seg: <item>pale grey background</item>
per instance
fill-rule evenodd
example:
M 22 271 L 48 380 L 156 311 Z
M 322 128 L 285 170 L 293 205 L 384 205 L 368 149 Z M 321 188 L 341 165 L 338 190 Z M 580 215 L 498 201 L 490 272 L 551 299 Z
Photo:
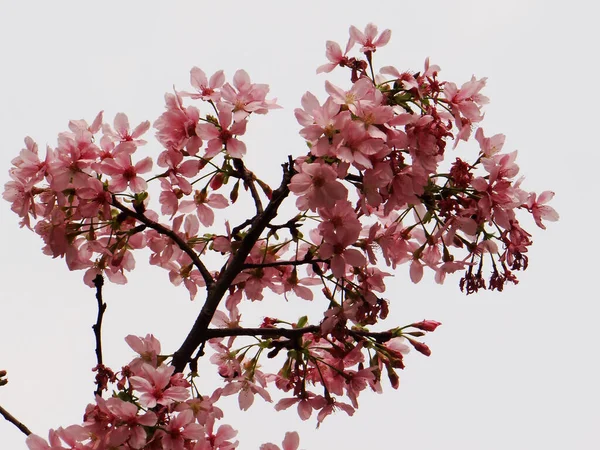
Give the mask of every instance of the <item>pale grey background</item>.
M 598 240 L 597 236 L 598 102 L 597 14 L 582 1 L 432 1 L 424 2 L 379 1 L 374 8 L 357 1 L 330 2 L 74 1 L 0 1 L 0 126 L 1 132 L 0 183 L 5 184 L 10 161 L 30 134 L 42 147 L 55 144 L 57 132 L 65 130 L 69 119 L 91 119 L 103 108 L 111 121 L 117 111 L 126 112 L 134 125 L 145 119 L 154 120 L 163 108 L 163 95 L 173 86 L 187 90 L 189 69 L 196 64 L 210 74 L 222 67 L 230 77 L 239 68 L 246 68 L 253 81 L 268 83 L 284 109 L 250 121 L 248 163 L 272 182 L 278 179 L 278 165 L 287 154 L 305 151 L 293 113 L 306 89 L 322 97 L 325 75 L 315 76 L 315 68 L 326 62 L 323 45 L 329 39 L 345 44 L 351 23 L 362 29 L 370 20 L 393 31 L 391 44 L 376 53 L 376 64 L 420 71 L 426 55 L 442 67 L 442 78 L 461 83 L 473 75 L 490 77 L 484 93 L 491 98 L 484 123 L 486 132 L 507 134 L 506 150 L 518 149 L 526 190 L 555 190 L 554 206 L 562 217 L 544 233 L 525 220 L 534 235 L 531 264 L 516 287 L 509 286 L 503 294 L 485 293 L 465 298 L 457 288 L 458 276 L 449 278 L 444 286 L 435 285 L 430 274 L 418 287 L 410 284 L 406 267 L 400 267 L 386 294 L 393 301 L 390 325 L 430 318 L 445 324 L 426 340 L 434 351 L 430 359 L 412 352 L 397 392 L 387 387 L 383 397 L 366 391 L 360 398 L 361 407 L 352 419 L 339 412 L 315 432 L 315 420 L 302 423 L 294 411 L 278 413 L 260 402 L 247 413 L 239 413 L 233 398 L 225 420 L 240 430 L 241 449 L 251 449 L 266 441 L 280 443 L 286 430 L 299 430 L 303 449 L 345 448 L 489 449 L 599 449 L 597 320 Z M 17 227 L 17 218 L 3 201 L 0 205 L 1 248 L 0 281 L 0 367 L 9 370 L 10 385 L 0 388 L 0 403 L 43 437 L 49 428 L 79 422 L 93 390 L 91 368 L 95 363 L 91 327 L 96 315 L 93 291 L 81 284 L 82 272 L 70 273 L 62 260 L 53 260 L 40 254 L 41 242 L 33 233 Z M 186 290 L 173 288 L 162 271 L 148 267 L 146 255 L 140 255 L 128 286 L 106 286 L 105 357 L 116 368 L 132 355 L 122 338 L 129 333 L 155 333 L 169 352 L 178 346 L 202 303 L 188 301 Z M 275 309 L 293 319 L 302 314 L 306 303 L 271 299 L 243 312 L 248 324 Z M 22 433 L 0 419 L 0 449 L 25 449 Z M 347 74 L 333 74 L 332 79 L 341 86 Z M 154 141 L 144 151 L 159 154 Z

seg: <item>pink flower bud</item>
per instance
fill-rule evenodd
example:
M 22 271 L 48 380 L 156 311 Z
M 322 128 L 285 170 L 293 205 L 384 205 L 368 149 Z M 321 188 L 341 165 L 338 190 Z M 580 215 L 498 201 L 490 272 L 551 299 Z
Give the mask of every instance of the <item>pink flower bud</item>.
M 216 190 L 217 190 L 223 185 L 224 181 L 224 174 L 222 173 L 217 173 L 212 179 L 210 183 L 210 185 L 211 189 Z
M 411 324 L 411 326 L 420 329 L 424 331 L 433 332 L 441 323 L 436 321 L 430 320 L 423 320 L 423 321 L 416 323 Z
M 421 342 L 413 340 L 409 338 L 407 338 L 411 345 L 419 352 L 425 355 L 425 356 L 429 356 L 431 355 L 431 351 L 427 345 Z

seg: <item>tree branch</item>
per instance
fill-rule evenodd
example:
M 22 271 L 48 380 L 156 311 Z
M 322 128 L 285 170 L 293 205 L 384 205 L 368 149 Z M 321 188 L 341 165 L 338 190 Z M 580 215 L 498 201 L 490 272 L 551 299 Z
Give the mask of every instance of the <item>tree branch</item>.
M 173 363 L 176 372 L 182 372 L 187 364 L 191 359 L 191 355 L 200 344 L 208 339 L 206 333 L 216 309 L 235 278 L 244 267 L 244 263 L 248 255 L 266 227 L 276 216 L 280 205 L 290 192 L 288 186 L 294 173 L 292 157 L 290 155 L 288 163 L 283 164 L 283 177 L 279 188 L 274 191 L 269 203 L 262 213 L 256 215 L 248 232 L 241 242 L 237 251 L 230 261 L 226 269 L 222 271 L 213 286 L 207 293 L 207 298 L 191 330 L 181 346 L 173 355 Z
M 2 415 L 6 420 L 14 425 L 22 432 L 26 435 L 28 436 L 32 434 L 32 433 L 28 428 L 28 427 L 18 420 L 11 414 L 5 409 L 1 406 L 0 407 L 0 415 Z
M 287 265 L 296 266 L 307 264 L 317 263 L 324 262 L 329 262 L 329 260 L 319 259 L 311 259 L 307 260 L 282 261 L 268 262 L 270 263 L 250 263 L 244 264 L 243 269 L 260 268 L 270 267 L 287 266 Z
M 205 330 L 206 338 L 208 339 L 220 337 L 243 336 L 256 336 L 279 337 L 285 337 L 290 339 L 294 339 L 307 333 L 319 333 L 322 328 L 318 325 L 313 325 L 300 328 L 219 328 L 215 329 L 213 328 Z M 347 330 L 348 334 L 356 338 L 363 338 L 368 337 L 373 338 L 379 342 L 386 342 L 397 335 L 392 331 L 375 332 L 362 330 Z
M 102 275 L 98 275 L 94 278 L 93 282 L 96 288 L 96 298 L 98 306 L 98 311 L 96 323 L 92 327 L 95 337 L 96 343 L 96 347 L 95 351 L 98 365 L 102 365 L 103 363 L 102 351 L 101 330 L 103 316 L 106 309 L 107 305 L 103 300 L 102 295 L 102 287 L 104 283 L 104 279 Z
M 98 274 L 94 279 L 93 282 L 96 288 L 96 298 L 98 306 L 98 311 L 96 323 L 92 327 L 95 336 L 96 346 L 95 350 L 97 361 L 97 366 L 99 373 L 103 365 L 102 343 L 101 332 L 102 321 L 107 305 L 103 300 L 102 293 L 102 287 L 104 283 L 104 279 L 102 275 Z M 102 391 L 101 383 L 98 383 L 95 395 L 101 395 Z
M 205 282 L 208 291 L 210 291 L 214 283 L 214 279 L 195 251 L 176 233 L 172 230 L 148 218 L 144 215 L 127 208 L 118 201 L 114 195 L 113 196 L 112 205 L 121 211 L 127 216 L 134 218 L 148 227 L 172 239 L 179 247 L 183 251 L 190 257 L 195 266 L 201 274 Z

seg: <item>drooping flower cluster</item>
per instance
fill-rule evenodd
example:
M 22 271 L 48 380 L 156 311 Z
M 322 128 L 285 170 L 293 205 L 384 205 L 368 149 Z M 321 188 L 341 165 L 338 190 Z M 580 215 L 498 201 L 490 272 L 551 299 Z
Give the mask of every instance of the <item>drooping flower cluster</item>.
M 211 339 L 210 344 L 214 351 L 210 361 L 216 365 L 225 385 L 216 388 L 210 396 L 200 394 L 194 383 L 194 372 L 186 378 L 167 363 L 168 357 L 161 355 L 161 344 L 151 333 L 143 337 L 127 336 L 126 341 L 138 355 L 117 373 L 104 366 L 94 368 L 104 379 L 99 383 L 101 391 L 108 391 L 110 383 L 115 389 L 108 400 L 96 394 L 95 403 L 87 406 L 83 424 L 49 431 L 48 441 L 33 433 L 26 441 L 30 450 L 101 449 L 229 450 L 238 447 L 238 441 L 232 441 L 238 433 L 229 425 L 216 423 L 225 417 L 223 411 L 216 405 L 223 396 L 237 395 L 240 408 L 245 411 L 251 407 L 257 394 L 268 402 L 272 400 L 266 388 L 273 387 L 293 396 L 281 399 L 275 406 L 276 411 L 296 405 L 299 417 L 306 421 L 315 410 L 319 424 L 331 413 L 339 409 L 351 415 L 358 406 L 357 397 L 366 387 L 381 393 L 381 369 L 385 367 L 393 387 L 398 388 L 398 377 L 394 369 L 403 367 L 403 356 L 409 351 L 408 342 L 421 352 L 428 355 L 430 350 L 423 344 L 412 340 L 411 336 L 421 336 L 423 331 L 434 331 L 440 324 L 434 321 L 423 321 L 386 333 L 355 332 L 362 341 L 348 352 L 348 343 L 320 339 L 318 330 L 304 332 L 302 321 L 286 331 L 296 335 L 298 340 L 284 338 L 263 340 L 237 350 L 231 348 L 232 340 L 224 346 L 221 339 Z M 279 373 L 266 374 L 259 370 L 258 359 L 265 348 L 271 348 L 268 357 L 273 359 L 283 348 L 288 350 Z M 286 433 L 283 449 L 297 449 L 299 439 L 296 433 Z M 261 331 L 267 334 L 277 322 L 266 320 Z M 324 396 L 311 391 L 310 385 L 324 388 Z M 366 361 L 362 352 L 369 349 L 370 361 Z M 277 448 L 274 444 L 264 444 L 261 448 L 270 449 Z M 253 347 L 258 350 L 252 358 L 247 357 Z M 351 404 L 338 399 L 345 395 Z
M 21 225 L 33 229 L 45 242 L 44 253 L 65 259 L 70 270 L 85 270 L 84 281 L 91 287 L 99 274 L 118 284 L 127 282 L 125 273 L 135 268 L 134 250 L 150 249 L 150 263 L 166 270 L 172 284 L 186 287 L 192 300 L 202 291 L 207 297 L 191 341 L 172 356 L 176 373 L 163 363 L 151 338 L 128 341 L 141 355 L 116 380 L 120 394 L 112 400 L 98 400 L 85 417 L 92 425 L 52 432 L 50 440 L 92 442 L 100 436 L 112 445 L 132 448 L 232 448 L 230 428 L 212 432 L 220 413 L 204 411 L 200 420 L 192 404 L 208 401 L 205 397 L 188 400 L 189 384 L 180 374 L 186 364 L 197 364 L 190 353 L 208 341 L 214 352 L 211 359 L 226 384 L 211 396 L 210 406 L 222 396 L 238 395 L 240 409 L 249 409 L 257 395 L 270 403 L 269 386 L 289 395 L 275 404 L 278 411 L 295 405 L 302 420 L 316 412 L 318 424 L 337 408 L 353 415 L 363 389 L 381 392 L 381 377 L 384 369 L 393 387 L 398 387 L 398 369 L 409 346 L 428 356 L 430 348 L 415 339 L 436 328 L 439 322 L 425 321 L 377 332 L 369 329 L 388 316 L 389 300 L 383 298 L 388 271 L 406 262 L 412 282 L 419 283 L 428 269 L 439 284 L 454 272 L 465 271 L 459 286 L 469 294 L 486 288 L 502 291 L 507 282 L 517 283 L 515 272 L 527 268 L 531 236 L 521 225 L 518 211 L 529 212 L 539 227 L 559 216 L 547 203 L 555 194 L 524 191 L 515 160 L 518 152 L 503 153 L 505 138 L 501 133 L 487 137 L 482 129 L 485 79 L 473 77 L 461 85 L 439 79 L 440 68 L 426 60 L 422 72 L 402 72 L 392 66 L 374 67 L 374 53 L 389 42 L 392 33 L 369 24 L 363 32 L 352 26 L 345 50 L 330 40 L 325 48 L 328 62 L 316 71 L 327 73 L 339 67 L 349 69 L 351 86 L 341 87 L 325 81 L 328 96 L 323 103 L 308 91 L 294 113 L 310 151 L 283 164 L 282 183 L 274 189 L 246 167 L 244 137 L 250 117 L 278 108 L 275 100 L 267 99 L 268 85 L 252 83 L 246 71 L 236 71 L 230 84 L 221 70 L 209 77 L 195 66 L 190 75 L 193 91 L 165 94 L 166 111 L 154 121 L 157 140 L 164 148 L 155 161 L 141 150 L 146 142 L 141 138 L 151 125 L 147 120 L 131 130 L 127 116 L 119 112 L 110 126 L 100 113 L 91 124 L 75 120 L 42 159 L 31 137 L 13 164 L 3 196 L 21 218 Z M 313 326 L 305 316 L 290 327 L 290 320 L 266 318 L 260 328 L 241 328 L 238 306 L 245 300 L 260 301 L 269 291 L 284 297 L 314 301 L 320 289 L 324 313 Z M 227 221 L 221 231 L 209 228 L 219 224 L 217 211 L 231 208 L 242 194 L 256 210 L 247 220 L 233 226 Z M 469 142 L 476 126 L 474 138 L 480 148 L 474 162 L 463 155 L 446 158 L 461 142 Z M 276 357 L 280 352 L 286 359 L 278 373 L 263 373 L 258 363 L 261 356 Z M 293 193 L 297 211 L 286 220 L 277 209 Z M 161 191 L 155 204 L 150 197 L 148 184 L 157 181 Z M 214 269 L 204 265 L 209 252 L 222 258 Z M 252 344 L 234 348 L 238 336 L 255 336 Z M 289 435 L 283 448 L 297 448 L 297 439 Z M 99 370 L 97 379 L 110 380 L 113 375 Z M 35 437 L 32 448 L 48 448 Z M 94 430 L 82 441 L 80 430 Z M 484 264 L 489 267 L 489 279 L 484 279 Z M 227 313 L 217 309 L 222 299 Z M 348 56 L 359 45 L 358 56 Z
M 177 450 L 189 449 L 198 450 L 229 450 L 238 447 L 238 441 L 233 440 L 238 433 L 229 424 L 215 425 L 223 416 L 223 411 L 214 405 L 222 395 L 222 389 L 218 389 L 210 396 L 192 395 L 192 386 L 180 373 L 174 374 L 174 367 L 165 365 L 165 358 L 160 355 L 160 343 L 151 334 L 143 338 L 129 335 L 126 340 L 140 356 L 134 359 L 117 374 L 104 367 L 103 371 L 108 373 L 117 390 L 109 400 L 96 395 L 96 403 L 88 405 L 84 417 L 84 423 L 50 431 L 48 441 L 36 435 L 27 437 L 27 444 L 30 450 L 85 449 L 154 449 Z

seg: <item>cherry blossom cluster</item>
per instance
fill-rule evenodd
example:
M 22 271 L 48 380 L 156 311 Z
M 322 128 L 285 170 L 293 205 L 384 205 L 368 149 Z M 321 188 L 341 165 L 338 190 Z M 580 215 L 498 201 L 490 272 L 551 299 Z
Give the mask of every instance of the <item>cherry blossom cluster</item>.
M 258 343 L 233 350 L 218 338 L 208 341 L 214 352 L 210 359 L 216 366 L 226 386 L 216 388 L 210 396 L 200 394 L 194 382 L 197 372 L 184 377 L 182 373 L 174 373 L 175 366 L 166 364 L 169 358 L 161 354 L 161 344 L 151 333 L 144 337 L 126 336 L 126 342 L 138 355 L 117 373 L 102 364 L 94 368 L 100 394 L 113 386 L 112 396 L 108 400 L 97 394 L 94 402 L 86 408 L 83 424 L 50 430 L 47 441 L 32 433 L 26 442 L 30 450 L 87 449 L 108 449 L 225 450 L 237 448 L 236 431 L 228 424 L 215 425 L 224 417 L 223 411 L 216 405 L 221 398 L 230 395 L 237 395 L 240 408 L 245 411 L 253 405 L 255 394 L 269 402 L 273 401 L 266 388 L 268 384 L 293 395 L 282 399 L 274 406 L 277 411 L 296 405 L 300 419 L 307 420 L 316 410 L 318 423 L 338 409 L 352 415 L 358 406 L 357 397 L 367 386 L 377 393 L 382 391 L 380 381 L 381 369 L 385 367 L 393 387 L 397 389 L 399 379 L 394 368 L 404 368 L 403 356 L 409 352 L 408 342 L 427 356 L 430 352 L 426 346 L 409 338 L 424 334 L 415 330 L 434 331 L 440 324 L 434 321 L 422 321 L 388 333 L 355 333 L 361 342 L 349 351 L 344 343 L 321 338 L 317 327 L 302 328 L 303 322 L 286 329 L 288 338 L 293 335 L 298 337 L 294 343 L 289 339 L 262 340 Z M 280 371 L 275 374 L 266 374 L 259 370 L 258 358 L 263 350 L 270 349 L 269 358 L 273 358 L 284 348 L 288 349 L 286 358 Z M 299 442 L 298 433 L 287 433 L 283 443 L 283 450 L 297 450 Z M 265 319 L 262 333 L 273 331 L 276 321 Z M 325 386 L 324 395 L 316 394 L 309 389 L 313 385 Z M 369 349 L 370 359 L 366 368 L 362 348 Z M 278 449 L 276 445 L 268 443 L 260 447 L 265 450 Z M 352 404 L 335 399 L 345 394 Z M 252 348 L 257 348 L 256 355 L 250 359 L 247 355 Z
M 356 268 L 376 263 L 375 247 L 380 250 L 388 267 L 409 262 L 412 282 L 420 282 L 425 268 L 434 270 L 437 283 L 442 283 L 448 273 L 467 270 L 459 285 L 470 293 L 487 286 L 482 277 L 483 255 L 488 253 L 492 266 L 489 288 L 502 290 L 505 282 L 517 282 L 512 271 L 526 268 L 530 234 L 522 229 L 516 215 L 516 209 L 525 209 L 532 213 L 537 225 L 545 229 L 542 220 L 558 220 L 558 214 L 546 204 L 555 195 L 547 190 L 539 196 L 521 189 L 522 179 L 514 180 L 519 170 L 515 162 L 517 152 L 503 154 L 504 135 L 485 136 L 480 126 L 474 135 L 480 149 L 476 162 L 468 163 L 457 157 L 445 174 L 440 169 L 449 142 L 469 141 L 473 126 L 484 120 L 481 107 L 489 101 L 481 92 L 487 80 L 473 78 L 461 86 L 438 79 L 439 67 L 426 62 L 421 73 L 402 72 L 391 66 L 381 67 L 379 75 L 374 75 L 372 61 L 374 52 L 389 41 L 389 29 L 378 35 L 376 26 L 368 25 L 363 33 L 353 27 L 344 53 L 336 42 L 327 42 L 327 56 L 331 63 L 320 67 L 317 72 L 328 72 L 339 66 L 351 68 L 352 87 L 346 90 L 326 82 L 328 97 L 322 105 L 309 91 L 302 98 L 302 109 L 296 109 L 296 117 L 303 127 L 300 134 L 309 142 L 310 155 L 296 160 L 297 174 L 291 179 L 290 190 L 298 195 L 296 205 L 302 211 L 316 212 L 320 224 L 311 236 L 320 257 L 329 261 L 332 274 L 339 279 L 357 272 Z M 366 59 L 349 58 L 348 51 L 358 43 Z M 342 181 L 352 184 L 355 192 L 349 192 Z M 375 218 L 370 226 L 360 219 Z
M 159 341 L 151 334 L 143 338 L 130 335 L 125 340 L 140 355 L 135 358 L 117 374 L 106 367 L 97 367 L 98 379 L 103 391 L 108 388 L 109 383 L 114 385 L 115 389 L 112 396 L 106 400 L 97 395 L 95 404 L 89 404 L 85 411 L 83 424 L 50 430 L 48 440 L 33 434 L 25 440 L 30 450 L 87 449 L 112 449 L 127 450 L 131 449 L 198 450 L 228 450 L 237 448 L 236 431 L 229 425 L 216 423 L 224 416 L 222 410 L 215 405 L 222 395 L 222 389 L 215 390 L 211 396 L 201 396 L 195 387 L 179 373 L 174 374 L 174 367 L 165 364 L 166 358 L 160 355 L 161 347 Z M 297 450 L 299 443 L 297 432 L 286 433 L 283 445 L 283 450 Z M 260 449 L 273 450 L 280 448 L 273 444 L 264 444 Z
M 426 60 L 422 71 L 414 73 L 387 66 L 376 69 L 373 55 L 390 40 L 391 32 L 368 24 L 363 32 L 352 26 L 345 49 L 328 40 L 325 53 L 329 62 L 316 70 L 323 74 L 339 68 L 350 70 L 350 87 L 340 87 L 325 81 L 327 97 L 323 103 L 308 91 L 294 113 L 309 151 L 299 157 L 283 156 L 280 186 L 271 187 L 246 166 L 244 136 L 250 118 L 278 107 L 267 85 L 252 83 L 246 71 L 238 70 L 229 83 L 221 70 L 209 77 L 198 67 L 191 69 L 191 91 L 166 94 L 166 111 L 153 123 L 161 150 L 154 161 L 142 137 L 151 128 L 148 120 L 131 129 L 127 115 L 118 112 L 112 124 L 104 123 L 102 112 L 89 124 L 82 119 L 69 122 L 69 131 L 59 134 L 57 148 L 48 148 L 43 159 L 31 137 L 13 164 L 4 194 L 24 226 L 32 229 L 44 239 L 46 255 L 64 258 L 70 270 L 85 270 L 84 282 L 92 287 L 99 275 L 121 284 L 135 265 L 134 250 L 150 249 L 150 263 L 166 270 L 172 284 L 186 287 L 192 300 L 201 292 L 207 296 L 192 330 L 167 367 L 163 365 L 151 337 L 131 345 L 137 352 L 154 355 L 146 365 L 133 363 L 117 377 L 99 367 L 97 381 L 108 379 L 117 383 L 120 395 L 107 400 L 99 399 L 88 411 L 84 427 L 53 432 L 51 439 L 71 440 L 82 431 L 94 429 L 94 436 L 134 448 L 233 448 L 231 430 L 224 425 L 222 447 L 204 445 L 221 413 L 211 405 L 222 396 L 237 394 L 241 410 L 249 409 L 257 395 L 270 403 L 269 387 L 286 393 L 276 404 L 278 411 L 295 405 L 304 421 L 316 411 L 318 423 L 338 408 L 352 415 L 365 388 L 381 393 L 381 377 L 384 372 L 395 389 L 398 385 L 397 370 L 410 346 L 428 356 L 431 350 L 416 338 L 436 329 L 438 322 L 427 320 L 380 331 L 370 329 L 388 316 L 390 302 L 384 298 L 386 270 L 407 263 L 412 282 L 419 283 L 428 269 L 439 284 L 450 274 L 463 270 L 460 288 L 469 294 L 482 289 L 502 290 L 507 282 L 517 283 L 515 272 L 527 268 L 531 235 L 521 226 L 519 212 L 529 212 L 539 227 L 559 216 L 547 203 L 555 194 L 524 191 L 515 152 L 503 153 L 505 138 L 502 134 L 487 136 L 482 129 L 485 79 L 473 77 L 461 85 L 439 79 L 440 68 Z M 323 314 L 313 326 L 306 315 L 296 321 L 266 317 L 258 328 L 241 327 L 240 303 L 262 300 L 268 292 L 290 299 L 314 300 L 319 291 Z M 188 364 L 193 375 L 207 342 L 224 383 L 211 397 L 188 398 L 191 383 L 181 376 Z M 254 210 L 247 220 L 214 230 L 216 211 L 232 208 L 242 194 Z M 263 356 L 285 358 L 277 373 L 263 373 L 260 362 Z M 444 157 L 474 139 L 477 154 L 472 162 L 465 156 Z M 288 218 L 278 209 L 291 195 L 296 207 Z M 283 448 L 297 448 L 297 437 L 288 434 Z M 220 260 L 218 267 L 207 267 L 208 254 Z M 151 200 L 149 183 L 155 181 L 159 195 Z M 239 345 L 240 336 L 252 336 L 251 343 Z

